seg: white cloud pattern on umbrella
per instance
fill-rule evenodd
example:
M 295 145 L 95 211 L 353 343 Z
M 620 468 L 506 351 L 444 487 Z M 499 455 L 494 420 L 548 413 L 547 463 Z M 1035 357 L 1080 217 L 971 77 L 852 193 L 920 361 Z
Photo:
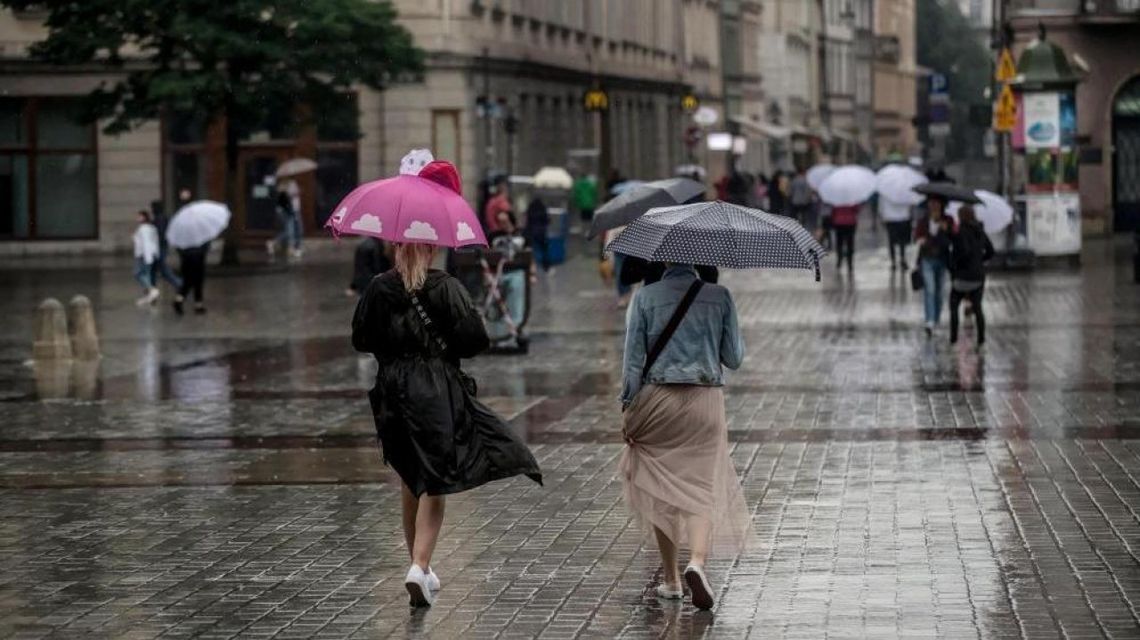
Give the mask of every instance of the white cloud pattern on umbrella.
M 374 233 L 381 233 L 383 227 L 382 222 L 379 217 L 373 214 L 364 214 L 359 218 L 351 223 L 350 228 L 353 230 Z
M 475 239 L 476 235 L 470 225 L 465 222 L 460 221 L 457 226 L 456 236 L 456 240 L 461 242 Z
M 415 240 L 436 241 L 439 239 L 438 234 L 434 227 L 427 222 L 419 221 L 413 221 L 409 227 L 404 232 L 403 237 Z

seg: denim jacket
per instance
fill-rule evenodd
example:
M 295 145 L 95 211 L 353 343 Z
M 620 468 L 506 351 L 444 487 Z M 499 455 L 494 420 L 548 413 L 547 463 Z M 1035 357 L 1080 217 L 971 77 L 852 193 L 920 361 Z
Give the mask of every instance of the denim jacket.
M 669 321 L 677 306 L 697 276 L 696 270 L 688 266 L 673 266 L 667 270 L 662 280 L 641 289 L 635 296 L 628 313 L 621 401 L 625 407 L 631 403 L 643 384 L 685 384 L 711 386 L 723 386 L 722 365 L 736 370 L 742 362 L 744 350 L 734 303 L 727 289 L 719 285 L 707 284 L 703 286 L 683 320 L 648 373 L 646 379 L 642 381 L 642 370 L 648 352 Z

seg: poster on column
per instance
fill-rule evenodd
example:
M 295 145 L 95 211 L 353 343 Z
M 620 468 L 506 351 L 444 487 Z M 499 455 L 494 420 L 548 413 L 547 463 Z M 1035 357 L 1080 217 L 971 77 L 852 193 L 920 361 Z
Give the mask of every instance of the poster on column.
M 1055 92 L 1023 93 L 1024 127 L 1025 146 L 1026 150 L 1049 149 L 1061 146 L 1061 126 L 1059 94 Z
M 1045 194 L 1025 196 L 1026 206 L 1027 230 L 1029 246 L 1037 255 L 1050 256 L 1076 254 L 1080 252 L 1081 244 L 1081 223 L 1079 195 L 1074 193 Z

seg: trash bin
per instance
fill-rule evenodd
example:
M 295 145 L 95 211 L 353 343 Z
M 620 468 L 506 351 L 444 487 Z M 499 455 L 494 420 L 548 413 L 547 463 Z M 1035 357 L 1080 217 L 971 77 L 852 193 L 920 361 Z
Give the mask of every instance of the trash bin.
M 566 259 L 566 247 L 569 234 L 570 217 L 565 207 L 552 207 L 548 209 L 550 220 L 547 235 L 548 262 L 553 265 L 562 264 Z

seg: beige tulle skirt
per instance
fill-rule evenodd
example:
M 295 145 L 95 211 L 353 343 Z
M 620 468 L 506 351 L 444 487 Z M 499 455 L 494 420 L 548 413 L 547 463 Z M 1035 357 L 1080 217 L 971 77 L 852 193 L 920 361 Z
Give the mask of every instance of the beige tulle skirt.
M 750 537 L 751 519 L 741 486 L 728 451 L 727 430 L 723 392 L 719 387 L 680 385 L 650 385 L 642 388 L 626 412 L 623 433 L 626 444 L 620 463 L 626 503 L 651 539 L 655 526 L 681 547 L 689 547 L 689 530 L 694 518 L 711 526 L 709 557 L 731 557 L 744 549 Z

